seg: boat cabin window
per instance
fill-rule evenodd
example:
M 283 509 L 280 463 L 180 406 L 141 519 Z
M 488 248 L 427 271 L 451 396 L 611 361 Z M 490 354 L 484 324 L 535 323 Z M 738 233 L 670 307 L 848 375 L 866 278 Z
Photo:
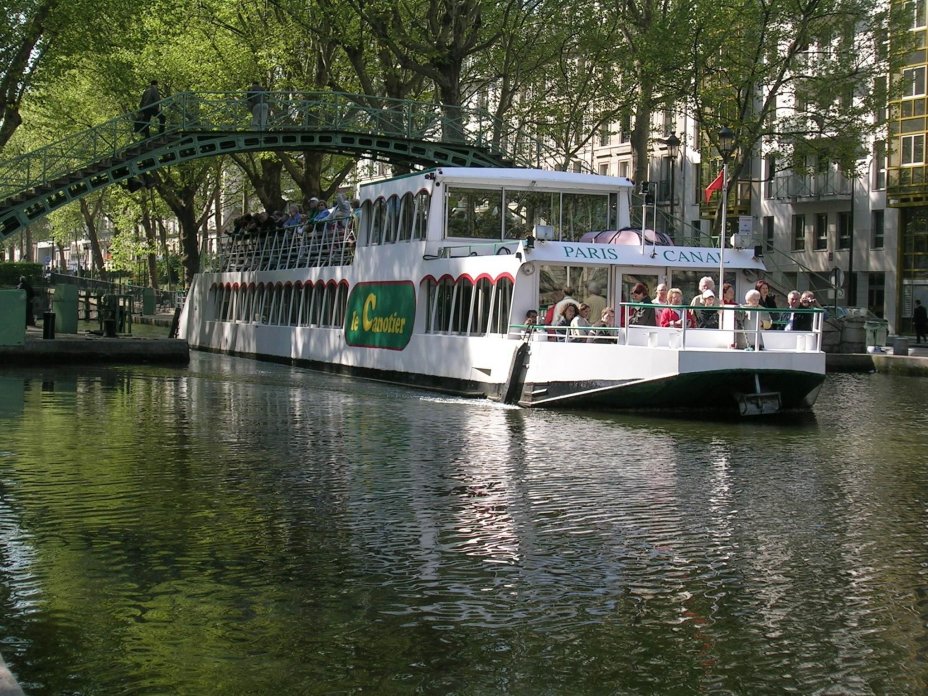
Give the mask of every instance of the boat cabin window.
M 541 320 L 547 318 L 547 311 L 563 299 L 565 290 L 571 291 L 570 296 L 578 302 L 582 302 L 589 305 L 591 309 L 589 321 L 593 323 L 600 320 L 603 307 L 610 306 L 609 269 L 605 267 L 579 267 L 542 265 L 540 271 L 539 300 L 538 304 Z M 557 317 L 551 316 L 552 323 L 556 323 Z
M 455 280 L 446 276 L 438 281 L 430 277 L 423 281 L 421 289 L 425 313 L 424 324 L 426 333 L 437 333 L 467 335 L 506 334 L 508 330 L 512 302 L 513 282 L 508 276 L 501 276 L 494 281 L 486 277 L 479 278 L 475 284 L 467 275 Z
M 272 283 L 234 287 L 230 285 L 220 285 L 210 290 L 211 311 L 215 320 L 226 322 L 242 322 L 275 325 L 341 327 L 345 322 L 348 294 L 348 285 L 346 281 L 337 282 L 333 280 L 326 282 L 320 280 L 315 283 L 297 284 Z
M 501 240 L 526 238 L 538 227 L 548 228 L 551 239 L 577 241 L 586 232 L 609 229 L 610 219 L 615 224 L 615 215 L 610 216 L 610 195 L 598 194 L 494 188 L 488 189 L 470 188 L 450 185 L 445 188 L 447 217 L 444 237 L 456 237 Z
M 426 190 L 415 194 L 410 192 L 400 195 L 394 194 L 386 198 L 380 198 L 375 201 L 364 201 L 361 210 L 362 221 L 361 232 L 361 245 L 390 244 L 400 242 L 425 240 L 427 235 L 428 212 L 430 196 Z

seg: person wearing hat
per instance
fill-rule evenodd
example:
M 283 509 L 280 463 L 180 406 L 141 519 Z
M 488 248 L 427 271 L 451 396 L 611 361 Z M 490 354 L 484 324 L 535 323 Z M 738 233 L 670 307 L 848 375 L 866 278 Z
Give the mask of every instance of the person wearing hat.
M 697 324 L 698 328 L 717 329 L 719 326 L 719 315 L 718 310 L 712 309 L 716 303 L 716 297 L 714 291 L 710 289 L 705 289 L 702 294 L 702 301 L 703 309 L 697 312 Z
M 715 281 L 708 276 L 704 276 L 699 279 L 699 291 L 690 303 L 692 305 L 702 306 L 704 303 L 705 298 L 702 294 L 707 290 L 711 290 L 714 297 L 715 291 Z

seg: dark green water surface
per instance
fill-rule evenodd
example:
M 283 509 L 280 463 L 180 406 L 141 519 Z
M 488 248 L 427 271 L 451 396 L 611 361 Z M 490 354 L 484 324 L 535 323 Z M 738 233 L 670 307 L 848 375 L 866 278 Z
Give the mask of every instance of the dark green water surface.
M 590 412 L 528 411 L 214 355 L 194 354 L 189 371 L 150 367 L 0 372 L 0 651 L 29 694 L 817 694 L 913 694 L 928 690 L 928 380 L 874 375 L 830 375 L 813 414 L 792 423 L 692 421 Z

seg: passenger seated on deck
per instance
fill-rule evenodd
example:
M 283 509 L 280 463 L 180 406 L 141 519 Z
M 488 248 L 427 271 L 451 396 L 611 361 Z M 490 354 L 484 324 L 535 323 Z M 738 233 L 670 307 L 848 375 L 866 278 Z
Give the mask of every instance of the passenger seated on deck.
M 574 302 L 569 302 L 564 305 L 561 313 L 558 317 L 555 326 L 560 328 L 555 329 L 556 335 L 556 340 L 561 341 L 565 341 L 569 340 L 569 328 L 575 317 L 578 317 L 578 305 Z
M 681 308 L 676 309 L 668 307 L 661 310 L 658 319 L 660 327 L 665 327 L 682 328 L 685 319 L 687 328 L 696 328 L 696 322 L 695 316 L 692 311 Z M 671 288 L 668 293 L 668 303 L 671 305 L 683 305 L 683 292 L 678 288 Z M 681 315 L 686 315 L 684 319 Z
M 763 340 L 757 332 L 758 329 L 767 330 L 772 327 L 772 319 L 769 313 L 765 311 L 753 311 L 761 308 L 761 293 L 755 289 L 750 289 L 745 296 L 745 307 L 751 311 L 745 312 L 744 323 L 744 334 L 746 346 L 745 350 L 764 350 Z
M 574 342 L 586 342 L 590 340 L 590 324 L 589 320 L 590 312 L 590 307 L 585 303 L 581 303 L 578 308 L 576 317 L 572 320 L 568 340 Z
M 596 343 L 613 343 L 617 342 L 617 332 L 615 329 L 615 310 L 611 307 L 606 307 L 602 310 L 600 320 L 592 325 L 590 333 L 591 340 Z

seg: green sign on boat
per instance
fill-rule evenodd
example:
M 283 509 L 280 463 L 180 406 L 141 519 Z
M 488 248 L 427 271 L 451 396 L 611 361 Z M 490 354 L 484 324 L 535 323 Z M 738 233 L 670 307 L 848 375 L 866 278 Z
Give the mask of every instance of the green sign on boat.
M 346 342 L 352 346 L 402 350 L 408 343 L 412 335 L 416 306 L 414 285 L 408 281 L 358 283 L 348 297 L 345 332 Z

